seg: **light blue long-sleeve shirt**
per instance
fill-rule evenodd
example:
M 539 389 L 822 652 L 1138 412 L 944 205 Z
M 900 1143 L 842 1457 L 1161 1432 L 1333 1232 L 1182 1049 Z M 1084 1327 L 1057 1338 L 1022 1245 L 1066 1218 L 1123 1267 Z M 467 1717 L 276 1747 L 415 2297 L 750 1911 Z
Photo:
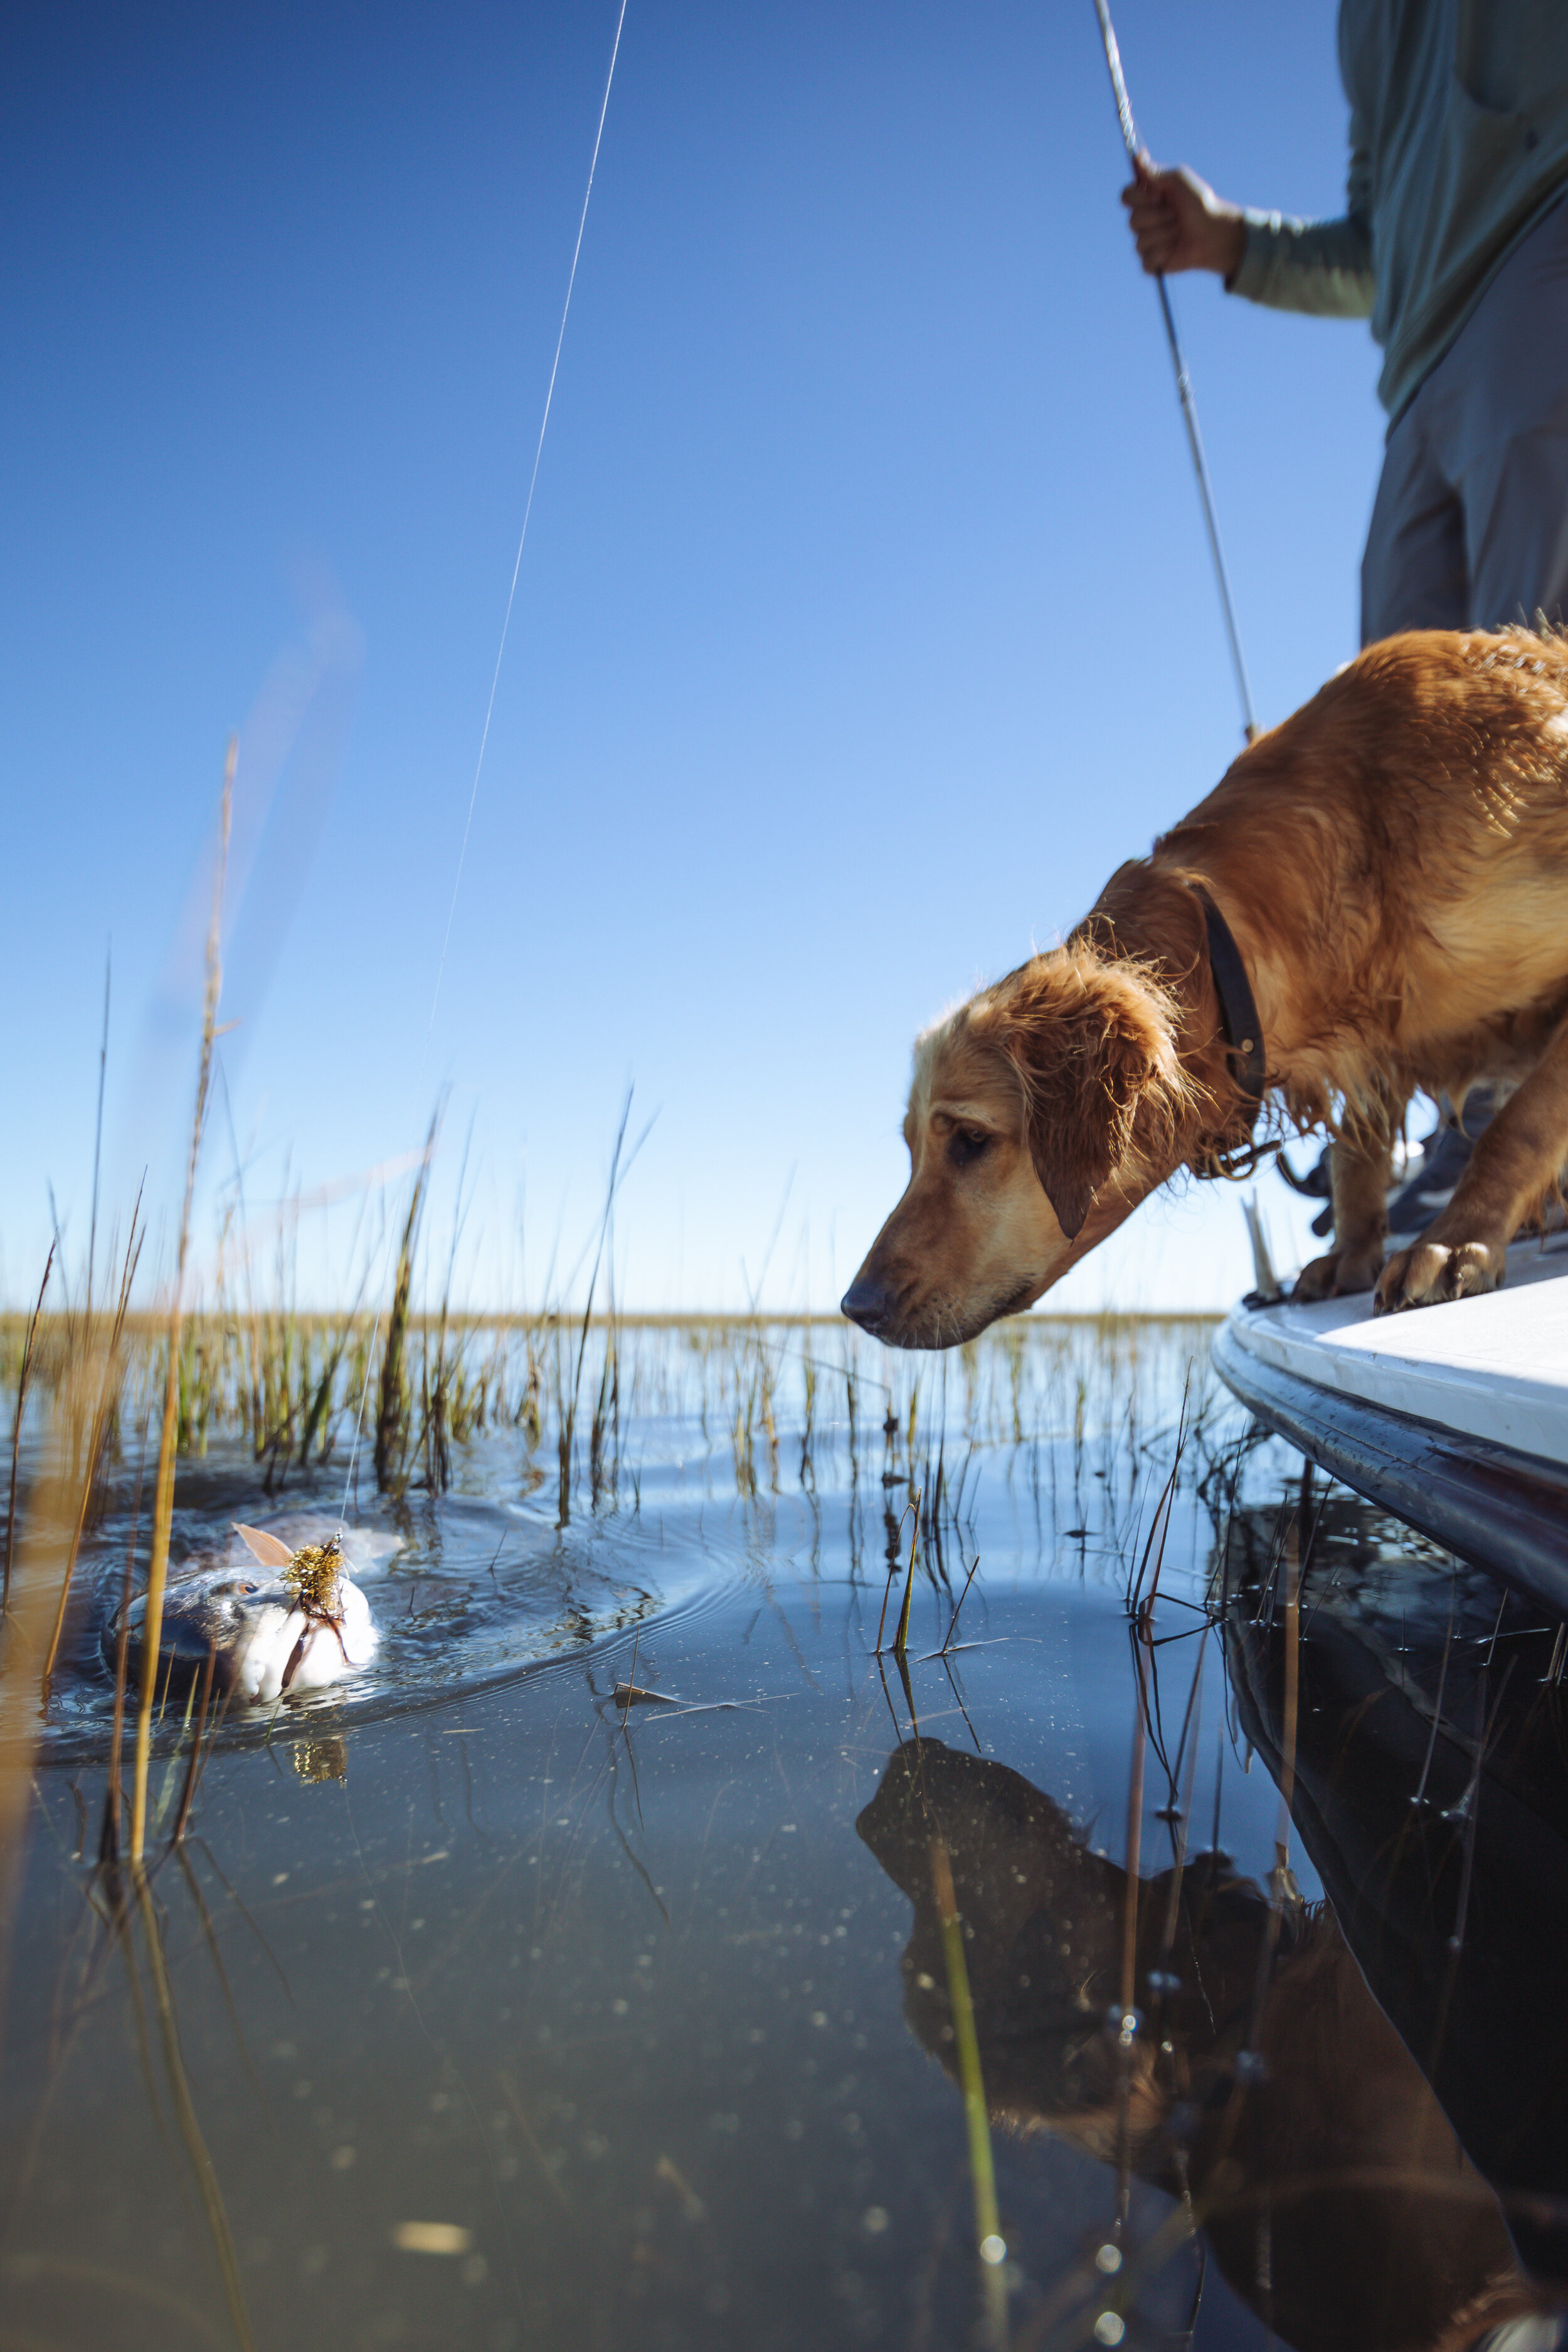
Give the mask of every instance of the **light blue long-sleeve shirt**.
M 1341 70 L 1351 109 L 1348 207 L 1341 218 L 1311 222 L 1248 208 L 1245 257 L 1227 285 L 1237 294 L 1270 306 L 1321 315 L 1367 317 L 1384 354 L 1378 394 L 1396 416 L 1453 341 L 1507 256 L 1568 187 L 1568 0 L 1342 0 L 1337 31 Z

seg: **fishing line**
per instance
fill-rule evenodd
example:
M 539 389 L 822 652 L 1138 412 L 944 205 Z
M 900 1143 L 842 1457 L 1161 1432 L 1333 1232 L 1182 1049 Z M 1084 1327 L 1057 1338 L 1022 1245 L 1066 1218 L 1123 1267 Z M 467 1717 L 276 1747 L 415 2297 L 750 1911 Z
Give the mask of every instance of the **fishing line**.
M 1163 273 L 1155 273 L 1155 281 L 1196 480 L 1243 715 L 1246 740 L 1254 741 L 1258 730 L 1192 388 Z M 1133 171 L 1142 175 L 1144 159 L 1131 107 L 1108 0 L 1094 0 L 1121 131 Z
M 471 787 L 416 1083 L 423 1077 L 438 1004 L 500 674 L 564 340 L 626 8 L 626 0 L 620 0 L 618 14 L 538 436 Z M 363 1437 L 364 1410 L 381 1316 L 378 1303 L 359 1404 L 339 1524 L 344 1524 Z M 393 1231 L 389 1226 L 386 1249 L 389 1255 Z
M 621 0 L 619 11 L 547 391 L 488 703 L 433 998 L 427 1038 L 433 1024 L 441 985 L 503 657 L 564 338 L 627 2 Z

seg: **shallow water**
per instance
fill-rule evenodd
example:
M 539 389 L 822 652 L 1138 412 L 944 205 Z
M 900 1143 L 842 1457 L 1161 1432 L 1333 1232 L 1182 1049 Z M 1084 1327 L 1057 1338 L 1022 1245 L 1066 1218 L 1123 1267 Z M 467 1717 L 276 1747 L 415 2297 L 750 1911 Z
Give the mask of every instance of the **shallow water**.
M 1301 1465 L 1207 1387 L 1204 1326 L 1032 1337 L 978 1350 L 908 1437 L 907 1381 L 883 1413 L 868 1350 L 853 1446 L 846 1395 L 780 1386 L 770 1440 L 746 1444 L 673 1380 L 627 1419 L 621 1475 L 567 1518 L 510 1438 L 468 1450 L 453 1494 L 362 1515 L 403 1538 L 372 1596 L 388 1639 L 375 1670 L 342 1694 L 224 1723 L 184 1845 L 124 1913 L 95 1872 L 106 1696 L 93 1626 L 125 1553 L 129 1495 L 98 1531 L 67 1679 L 35 1774 L 5 1990 L 0 2344 L 58 2345 L 748 2346 L 1169 2344 L 1321 2347 L 1475 2341 L 1564 2265 L 1563 1742 L 1550 1627 L 1340 1492 L 1300 1516 Z M 938 1914 L 939 1846 L 952 1876 L 989 2122 L 1000 2243 L 983 2263 L 954 2030 L 964 2007 Z M 221 1450 L 180 1483 L 178 1538 L 193 1558 L 238 1514 L 264 1524 L 340 1499 L 335 1477 L 270 1498 Z M 908 1560 L 910 1485 L 945 1498 L 920 1543 L 906 1666 L 875 1652 L 891 1554 Z M 1161 1568 L 1146 1646 L 1133 1642 L 1127 1604 L 1153 1528 Z M 1295 1739 L 1286 1733 L 1290 1580 L 1304 1552 Z M 153 1785 L 167 1822 L 184 1769 L 172 1716 Z M 1186 1391 L 1189 1428 L 1162 1550 L 1155 1521 Z M 1137 2021 L 1121 2035 L 1129 1924 Z M 1296 1822 L 1280 1814 L 1288 1751 Z

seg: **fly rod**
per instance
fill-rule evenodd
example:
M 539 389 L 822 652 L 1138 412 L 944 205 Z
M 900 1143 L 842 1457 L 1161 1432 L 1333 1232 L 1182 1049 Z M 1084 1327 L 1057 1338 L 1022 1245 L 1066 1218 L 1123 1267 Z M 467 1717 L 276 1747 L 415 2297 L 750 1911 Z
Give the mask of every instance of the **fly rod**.
M 1258 730 L 1246 665 L 1241 645 L 1193 392 L 1163 274 L 1158 273 L 1155 281 L 1198 488 L 1243 714 L 1245 738 L 1251 743 Z M 1143 170 L 1142 155 L 1124 79 L 1116 35 L 1106 0 L 1094 0 L 1121 133 L 1135 173 Z

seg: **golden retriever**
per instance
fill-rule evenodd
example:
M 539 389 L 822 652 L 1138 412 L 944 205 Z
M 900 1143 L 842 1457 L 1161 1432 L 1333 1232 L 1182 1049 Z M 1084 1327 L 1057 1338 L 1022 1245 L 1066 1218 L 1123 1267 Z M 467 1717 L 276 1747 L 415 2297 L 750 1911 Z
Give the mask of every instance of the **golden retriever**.
M 1373 646 L 1238 758 L 1215 791 L 1142 859 L 1121 866 L 1069 939 L 977 994 L 918 1040 L 907 1118 L 911 1179 L 842 1303 L 846 1314 L 890 1345 L 933 1348 L 957 1343 L 1036 1300 L 1180 1168 L 1213 1174 L 1247 1150 L 1259 1106 L 1246 1066 L 1251 1039 L 1233 1037 L 1236 990 L 1215 987 L 1222 946 L 1246 968 L 1276 1127 L 1331 1129 L 1335 1246 L 1299 1276 L 1298 1297 L 1375 1289 L 1378 1313 L 1489 1291 L 1500 1281 L 1509 1240 L 1555 1186 L 1568 1146 L 1568 640 L 1515 629 L 1495 634 L 1415 631 Z M 1413 1091 L 1459 1097 L 1479 1077 L 1521 1080 L 1483 1135 L 1453 1198 L 1413 1244 L 1384 1263 L 1391 1145 Z M 1220 916 L 1217 947 L 1205 898 Z

